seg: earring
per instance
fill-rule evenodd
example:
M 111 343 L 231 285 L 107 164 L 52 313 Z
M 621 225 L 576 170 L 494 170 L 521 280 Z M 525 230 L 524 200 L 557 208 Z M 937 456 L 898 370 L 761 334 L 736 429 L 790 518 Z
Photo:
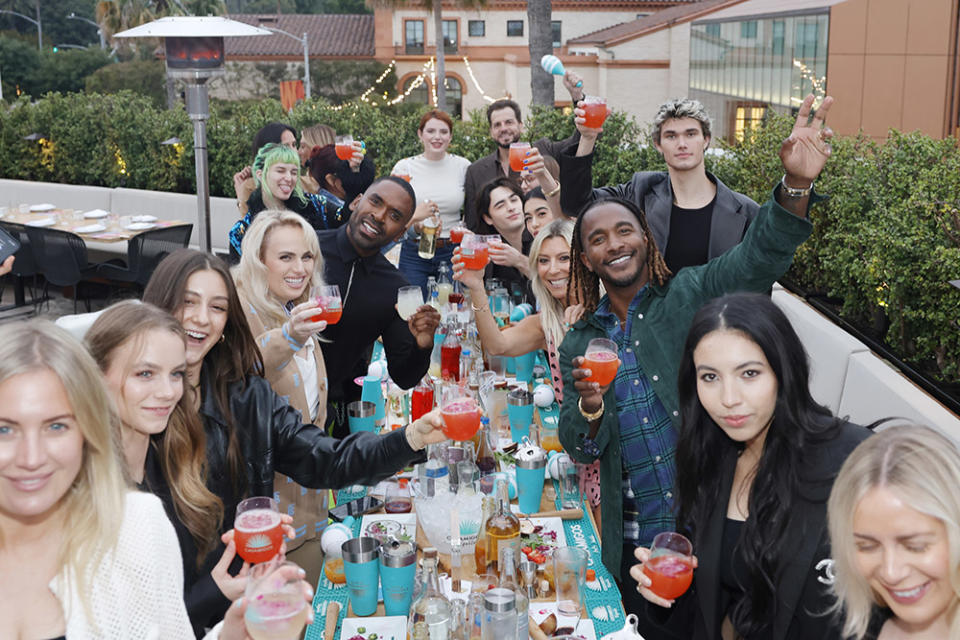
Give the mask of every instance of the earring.
M 219 339 L 220 344 L 225 342 L 225 334 L 222 333 Z

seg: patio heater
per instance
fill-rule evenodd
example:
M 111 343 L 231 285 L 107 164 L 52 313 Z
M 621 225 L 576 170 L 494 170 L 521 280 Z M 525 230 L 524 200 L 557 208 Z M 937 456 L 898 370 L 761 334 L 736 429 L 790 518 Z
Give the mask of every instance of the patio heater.
M 271 35 L 270 31 L 221 17 L 165 17 L 116 34 L 115 37 L 128 38 L 140 37 L 153 38 L 163 38 L 167 77 L 183 79 L 186 83 L 186 106 L 188 115 L 193 123 L 196 178 L 199 240 L 200 249 L 208 253 L 212 250 L 210 231 L 210 205 L 207 150 L 206 145 L 206 122 L 209 116 L 208 79 L 224 74 L 224 37 Z

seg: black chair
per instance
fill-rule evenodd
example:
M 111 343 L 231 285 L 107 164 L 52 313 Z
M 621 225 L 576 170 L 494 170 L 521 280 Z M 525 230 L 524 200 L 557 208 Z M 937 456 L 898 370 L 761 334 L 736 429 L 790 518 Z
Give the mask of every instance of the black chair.
M 45 294 L 50 284 L 58 287 L 71 288 L 73 292 L 74 309 L 76 313 L 78 300 L 83 299 L 88 313 L 90 310 L 90 297 L 107 297 L 103 292 L 104 287 L 94 285 L 89 281 L 96 277 L 97 265 L 89 263 L 85 241 L 74 233 L 55 229 L 26 226 L 26 229 L 38 273 L 43 276 Z
M 145 231 L 133 236 L 128 243 L 127 267 L 106 263 L 99 265 L 98 275 L 112 281 L 130 283 L 136 286 L 141 294 L 158 263 L 167 255 L 177 249 L 187 247 L 192 233 L 193 224 L 186 224 Z
M 14 254 L 15 260 L 11 275 L 14 281 L 15 304 L 0 307 L 0 311 L 19 307 L 23 307 L 29 304 L 38 304 L 44 300 L 35 298 L 36 278 L 38 272 L 26 226 L 12 222 L 0 222 L 0 227 L 20 242 L 20 249 Z M 30 282 L 30 294 L 31 300 L 26 300 L 24 285 L 28 278 Z

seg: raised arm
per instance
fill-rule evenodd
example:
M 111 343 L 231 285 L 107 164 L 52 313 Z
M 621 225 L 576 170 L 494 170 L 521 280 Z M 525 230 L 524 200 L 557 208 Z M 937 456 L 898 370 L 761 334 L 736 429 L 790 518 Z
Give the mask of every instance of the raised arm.
M 800 217 L 806 217 L 813 183 L 824 167 L 832 152 L 830 141 L 833 136 L 832 130 L 825 126 L 825 119 L 833 103 L 832 96 L 826 96 L 812 118 L 810 119 L 811 108 L 815 98 L 813 94 L 809 94 L 801 105 L 791 134 L 782 144 L 779 153 L 784 170 L 784 175 L 776 196 L 777 202 L 792 213 Z

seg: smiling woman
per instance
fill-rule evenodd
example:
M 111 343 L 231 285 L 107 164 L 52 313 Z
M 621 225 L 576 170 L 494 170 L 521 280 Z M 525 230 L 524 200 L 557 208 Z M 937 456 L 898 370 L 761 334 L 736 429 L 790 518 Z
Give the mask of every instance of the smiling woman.
M 960 638 L 960 557 L 960 500 L 956 491 L 960 483 L 960 454 L 955 443 L 930 428 L 910 425 L 887 428 L 858 447 L 844 464 L 835 482 L 828 506 L 830 530 L 836 576 L 835 591 L 839 600 L 837 606 L 845 616 L 844 630 L 851 638 L 874 640 L 890 638 Z

